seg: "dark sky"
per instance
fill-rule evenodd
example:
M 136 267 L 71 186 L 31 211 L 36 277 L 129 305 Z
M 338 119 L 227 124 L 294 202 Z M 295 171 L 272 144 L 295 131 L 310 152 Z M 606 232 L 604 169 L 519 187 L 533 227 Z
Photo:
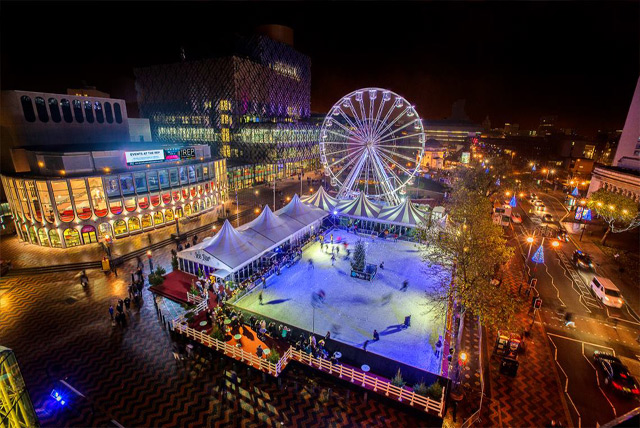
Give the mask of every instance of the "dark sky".
M 467 114 L 478 123 L 488 114 L 494 127 L 507 121 L 521 124 L 521 128 L 536 128 L 540 115 L 557 114 L 561 126 L 578 128 L 581 133 L 591 135 L 599 128 L 622 128 L 639 72 L 640 2 L 321 2 L 197 2 L 191 3 L 145 2 L 136 4 L 113 2 L 36 3 L 3 1 L 0 12 L 1 88 L 61 92 L 84 81 L 116 96 L 135 103 L 132 67 L 178 60 L 179 46 L 185 46 L 187 57 L 194 52 L 223 53 L 234 33 L 247 34 L 258 24 L 277 23 L 294 27 L 296 48 L 312 58 L 312 111 L 325 112 L 341 96 L 359 87 L 376 86 L 390 89 L 410 99 L 424 119 L 448 117 L 454 100 L 465 98 Z

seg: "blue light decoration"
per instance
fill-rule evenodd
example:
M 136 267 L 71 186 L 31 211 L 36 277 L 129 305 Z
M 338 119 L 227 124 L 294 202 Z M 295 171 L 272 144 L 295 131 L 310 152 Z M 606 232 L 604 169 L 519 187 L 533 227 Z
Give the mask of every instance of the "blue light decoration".
M 510 206 L 515 208 L 517 205 L 517 203 L 515 195 L 511 198 L 511 199 L 509 203 Z
M 577 220 L 581 220 L 582 216 L 582 213 L 584 208 L 582 207 L 577 207 L 576 210 L 575 215 L 575 219 Z
M 541 244 L 540 246 L 536 251 L 532 258 L 532 261 L 538 264 L 543 264 L 544 262 L 544 258 L 543 247 Z
M 576 197 L 579 196 L 579 191 L 577 185 L 573 190 L 571 194 Z
M 63 406 L 67 403 L 66 402 L 63 398 L 58 392 L 57 390 L 53 389 L 50 394 L 50 396 L 60 403 L 61 406 Z
M 589 209 L 584 209 L 582 213 L 582 220 L 586 220 L 591 221 L 592 219 L 591 210 Z
M 485 173 L 489 173 L 489 168 L 486 168 L 485 171 Z
M 495 184 L 497 185 L 495 186 L 500 186 L 500 178 L 497 179 Z
M 535 163 L 532 168 L 532 171 L 536 171 L 536 168 Z

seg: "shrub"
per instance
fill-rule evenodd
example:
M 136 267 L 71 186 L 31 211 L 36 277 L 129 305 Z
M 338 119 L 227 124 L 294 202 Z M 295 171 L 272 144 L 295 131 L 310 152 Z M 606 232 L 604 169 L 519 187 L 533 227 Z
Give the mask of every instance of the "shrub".
M 173 271 L 174 271 L 178 270 L 179 262 L 178 263 L 178 258 L 175 256 L 173 256 L 171 260 L 171 263 Z
M 158 266 L 156 270 L 153 272 L 149 274 L 148 278 L 151 285 L 156 286 L 161 285 L 164 281 L 164 275 L 166 274 L 166 270 L 160 266 Z
M 435 400 L 440 400 L 442 396 L 442 386 L 436 381 L 428 387 L 427 391 L 427 395 L 431 398 Z
M 267 356 L 267 360 L 272 363 L 277 364 L 281 357 L 279 353 L 277 351 L 273 350 L 271 350 L 271 353 Z
M 223 331 L 222 330 L 218 328 L 213 328 L 210 334 L 210 336 L 213 338 L 222 341 L 224 341 L 225 337 L 225 335 Z
M 195 285 L 192 285 L 190 291 L 191 294 L 196 296 L 200 294 L 199 290 L 198 289 Z
M 425 381 L 421 381 L 420 383 L 414 385 L 413 387 L 413 391 L 417 394 L 422 396 L 427 397 L 429 388 L 427 386 L 424 382 Z
M 403 379 L 400 369 L 399 368 L 396 374 L 391 381 L 391 384 L 398 387 L 403 387 L 406 383 Z
M 190 319 L 194 318 L 195 314 L 192 312 L 186 312 L 188 313 L 184 313 L 186 314 L 184 315 L 187 320 L 192 320 Z

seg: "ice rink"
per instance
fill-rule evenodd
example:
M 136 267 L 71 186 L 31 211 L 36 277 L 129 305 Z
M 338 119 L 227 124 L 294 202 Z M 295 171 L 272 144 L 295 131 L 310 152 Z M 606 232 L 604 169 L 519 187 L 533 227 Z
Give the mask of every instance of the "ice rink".
M 374 328 L 380 335 L 380 341 L 368 343 L 367 350 L 434 373 L 439 373 L 440 362 L 434 356 L 434 347 L 439 335 L 443 334 L 444 320 L 436 318 L 435 314 L 429 312 L 429 302 L 425 294 L 426 285 L 431 281 L 439 281 L 437 269 L 428 270 L 426 264 L 422 262 L 417 244 L 401 241 L 365 238 L 359 238 L 355 234 L 340 230 L 333 230 L 334 241 L 347 242 L 352 255 L 357 239 L 362 239 L 366 245 L 367 262 L 378 265 L 384 260 L 384 267 L 371 282 L 350 277 L 350 261 L 344 259 L 346 253 L 344 245 L 340 245 L 340 252 L 333 267 L 330 253 L 321 251 L 321 244 L 317 242 L 304 251 L 302 260 L 294 266 L 283 269 L 280 276 L 273 276 L 267 280 L 267 288 L 263 292 L 263 306 L 259 304 L 258 295 L 262 287 L 258 287 L 238 301 L 236 305 L 286 323 L 323 335 L 331 330 L 331 338 L 361 348 L 367 339 L 371 340 Z M 323 289 L 326 295 L 324 303 L 317 304 L 314 312 L 312 294 Z M 404 319 L 411 314 L 411 326 L 406 329 L 402 327 Z M 407 291 L 399 291 L 405 278 L 410 282 Z M 309 259 L 313 260 L 313 270 L 308 264 Z

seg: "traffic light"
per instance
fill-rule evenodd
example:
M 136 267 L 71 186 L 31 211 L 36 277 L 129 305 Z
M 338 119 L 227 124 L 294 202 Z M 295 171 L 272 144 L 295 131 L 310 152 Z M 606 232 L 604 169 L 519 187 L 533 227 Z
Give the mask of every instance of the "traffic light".
M 541 298 L 537 297 L 534 302 L 534 307 L 535 309 L 539 309 L 541 308 L 542 300 Z

